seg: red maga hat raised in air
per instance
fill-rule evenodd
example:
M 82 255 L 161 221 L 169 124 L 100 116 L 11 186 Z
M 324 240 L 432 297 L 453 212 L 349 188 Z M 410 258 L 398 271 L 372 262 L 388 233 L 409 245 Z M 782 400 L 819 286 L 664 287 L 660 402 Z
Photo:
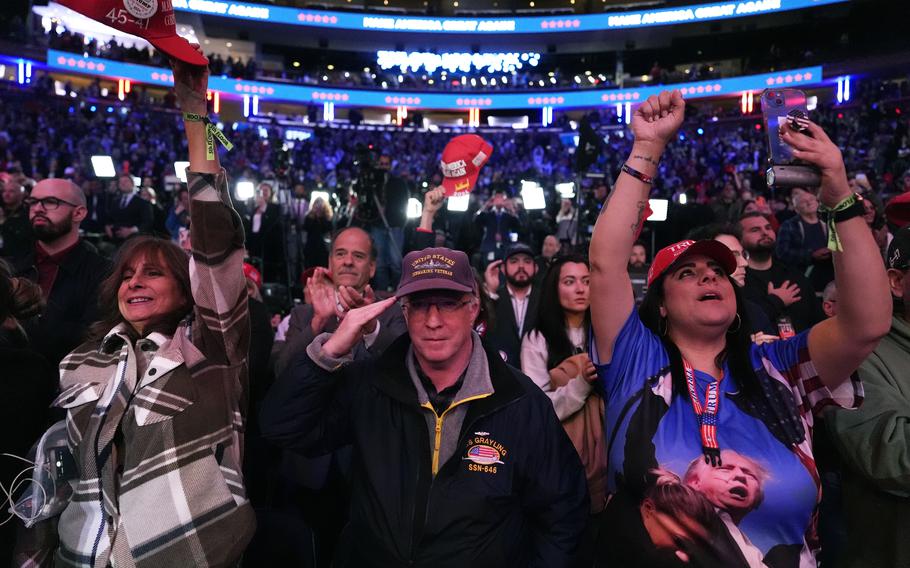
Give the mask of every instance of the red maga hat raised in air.
M 176 33 L 176 21 L 172 0 L 58 0 L 59 3 L 77 12 L 118 30 L 147 40 L 157 49 L 172 57 L 193 65 L 207 65 L 206 58 Z
M 442 154 L 441 167 L 444 178 L 442 184 L 445 189 L 446 196 L 450 196 L 470 192 L 475 185 L 480 171 L 491 155 L 493 150 L 492 146 L 476 134 L 467 134 L 455 137 L 447 144 Z

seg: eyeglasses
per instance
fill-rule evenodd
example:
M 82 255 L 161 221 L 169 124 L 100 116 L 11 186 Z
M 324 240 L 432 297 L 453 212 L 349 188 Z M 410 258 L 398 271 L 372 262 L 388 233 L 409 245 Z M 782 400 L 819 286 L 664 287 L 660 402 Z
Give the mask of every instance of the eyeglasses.
M 732 251 L 734 256 L 739 256 L 748 261 L 750 259 L 750 255 L 749 251 L 745 250 L 739 251 Z
M 407 311 L 412 312 L 414 315 L 423 316 L 427 315 L 431 306 L 435 306 L 441 314 L 453 314 L 465 305 L 469 304 L 472 300 L 459 301 L 455 300 L 427 301 L 417 300 L 415 301 L 409 301 L 403 304 L 403 308 Z
M 73 207 L 78 207 L 79 205 L 54 197 L 38 198 L 32 198 L 30 197 L 23 200 L 23 202 L 29 209 L 39 204 L 46 210 L 49 211 L 55 210 L 62 204 L 63 204 Z

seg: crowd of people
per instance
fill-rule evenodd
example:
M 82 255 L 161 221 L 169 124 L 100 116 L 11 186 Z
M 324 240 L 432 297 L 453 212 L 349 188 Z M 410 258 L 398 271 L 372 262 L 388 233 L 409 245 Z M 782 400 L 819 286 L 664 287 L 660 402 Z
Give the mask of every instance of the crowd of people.
M 241 79 L 290 82 L 312 85 L 397 90 L 430 90 L 479 92 L 569 89 L 617 88 L 616 62 L 607 63 L 595 58 L 593 63 L 585 63 L 585 57 L 549 57 L 545 65 L 525 68 L 506 73 L 475 71 L 469 73 L 439 69 L 432 72 L 417 70 L 381 69 L 375 60 L 356 54 L 339 55 L 327 59 L 337 62 L 326 64 L 321 62 L 325 57 L 318 53 L 294 56 L 278 65 L 259 67 L 254 58 L 209 53 L 210 72 L 215 75 Z M 622 79 L 622 86 L 668 85 L 765 72 L 775 69 L 810 65 L 820 61 L 818 54 L 808 51 L 793 51 L 785 46 L 773 45 L 769 54 L 754 57 L 726 59 L 720 58 L 713 64 L 703 61 L 672 64 L 656 62 L 632 65 L 628 75 Z M 103 42 L 72 31 L 54 27 L 46 34 L 37 31 L 33 37 L 35 43 L 52 49 L 138 64 L 167 68 L 167 56 L 148 46 L 126 45 L 116 38 Z
M 241 79 L 290 81 L 303 84 L 366 88 L 465 91 L 502 91 L 564 88 L 569 89 L 602 88 L 614 86 L 613 69 L 581 69 L 576 72 L 561 69 L 557 66 L 546 69 L 529 69 L 506 73 L 447 73 L 443 70 L 432 73 L 407 70 L 381 70 L 374 60 L 365 59 L 342 66 L 333 65 L 329 68 L 316 68 L 308 61 L 305 67 L 288 62 L 279 68 L 260 69 L 252 57 L 244 62 L 242 58 L 213 53 L 208 55 L 210 72 L 215 75 Z M 126 46 L 116 39 L 100 42 L 76 32 L 54 28 L 45 36 L 38 36 L 37 40 L 53 49 L 137 64 L 167 67 L 167 57 L 148 46 Z M 720 78 L 721 74 L 708 64 L 694 65 L 686 69 L 663 69 L 656 61 L 650 70 L 651 76 L 645 83 L 665 84 Z
M 2 558 L 24 566 L 336 565 L 725 566 L 900 565 L 907 549 L 906 379 L 910 236 L 910 155 L 905 80 L 864 85 L 849 106 L 825 105 L 782 129 L 780 137 L 820 172 L 821 186 L 767 190 L 763 174 L 767 136 L 756 117 L 728 117 L 686 104 L 678 91 L 660 93 L 639 105 L 625 130 L 605 111 L 588 115 L 577 150 L 564 116 L 553 129 L 481 133 L 494 153 L 457 155 L 461 163 L 484 163 L 466 211 L 448 211 L 440 156 L 452 137 L 439 132 L 314 128 L 311 138 L 289 145 L 278 126 L 222 125 L 234 146 L 231 152 L 208 152 L 207 69 L 174 61 L 175 92 L 156 106 L 140 92 L 121 106 L 97 94 L 59 97 L 43 75 L 24 90 L 6 89 L 0 116 L 2 211 L 0 215 L 0 367 L 18 370 L 3 381 L 1 422 L 12 435 L 7 452 L 24 457 L 52 422 L 65 419 L 69 460 L 53 476 L 76 487 L 69 496 L 32 493 L 27 507 L 1 529 Z M 522 178 L 544 185 L 548 208 L 528 210 L 518 192 Z M 672 200 L 668 222 L 645 224 L 649 197 Z M 112 180 L 93 176 L 90 157 L 109 154 L 119 170 Z M 252 198 L 240 199 L 232 189 L 235 180 L 256 180 Z M 554 184 L 577 179 L 577 198 L 559 199 Z M 170 180 L 175 160 L 190 157 L 185 184 Z M 7 489 L 22 467 L 4 461 L 0 482 Z M 893 521 L 885 531 L 864 520 L 875 514 Z M 418 217 L 405 215 L 411 196 L 422 203 Z
M 223 124 L 238 151 L 226 167 L 232 179 L 268 182 L 256 188 L 268 193 L 237 203 L 249 228 L 248 249 L 268 282 L 297 285 L 304 269 L 324 263 L 326 235 L 352 218 L 351 194 L 367 196 L 378 182 L 391 192 L 387 231 L 381 219 L 368 220 L 374 239 L 385 242 L 388 233 L 401 245 L 411 237 L 401 230 L 418 222 L 405 216 L 409 196 L 420 200 L 423 193 L 441 182 L 437 159 L 450 136 L 443 132 L 315 126 L 308 140 L 288 142 L 281 127 L 269 124 Z M 78 97 L 57 96 L 50 77 L 38 75 L 26 92 L 11 88 L 2 94 L 8 102 L 0 113 L 0 150 L 3 162 L 25 179 L 26 186 L 46 177 L 72 178 L 88 195 L 90 215 L 82 226 L 109 251 L 131 232 L 154 233 L 178 240 L 188 218 L 186 198 L 175 179 L 174 164 L 184 152 L 172 95 L 159 100 L 137 86 L 122 104 L 97 83 L 72 91 Z M 579 244 L 588 239 L 597 209 L 633 140 L 616 121 L 611 108 L 584 116 L 593 134 L 575 133 L 566 114 L 558 116 L 552 128 L 483 132 L 494 151 L 465 212 L 443 210 L 433 228 L 441 232 L 441 242 L 468 252 L 475 261 L 515 239 L 539 248 L 548 234 L 556 234 L 560 243 Z M 790 195 L 763 190 L 766 137 L 760 118 L 703 105 L 694 108 L 663 160 L 651 196 L 671 200 L 668 222 L 648 225 L 660 245 L 682 238 L 691 226 L 717 221 L 734 222 L 743 211 L 759 210 L 785 215 Z M 877 231 L 884 226 L 884 201 L 907 190 L 910 153 L 906 124 L 899 113 L 909 94 L 906 81 L 859 84 L 852 105 L 821 105 L 812 114 L 845 151 L 844 159 L 857 184 L 871 195 Z M 526 210 L 520 193 L 522 179 L 541 184 L 548 204 L 545 210 Z M 94 155 L 110 155 L 123 174 L 111 182 L 94 177 L 90 158 Z M 486 232 L 486 210 L 505 208 L 509 218 L 497 242 Z M 6 224 L 3 247 L 19 247 L 24 233 L 22 220 Z M 554 188 L 564 182 L 578 182 L 578 198 L 563 200 Z M 781 234 L 786 248 L 801 227 L 793 224 Z M 394 260 L 386 253 L 381 274 L 398 271 Z M 313 191 L 327 194 L 317 206 L 310 208 Z M 394 285 L 392 278 L 381 277 L 384 289 Z M 596 151 L 582 155 L 582 149 L 592 146 Z M 135 192 L 140 199 L 124 198 Z
M 41 42 L 52 49 L 119 61 L 158 67 L 169 67 L 168 59 L 166 55 L 146 45 L 139 47 L 133 43 L 126 45 L 121 41 L 111 39 L 102 43 L 96 38 L 89 38 L 77 32 L 54 28 L 45 36 L 39 36 Z M 240 57 L 235 58 L 232 56 L 222 57 L 219 53 L 209 54 L 209 65 L 211 73 L 238 79 L 257 79 L 257 65 L 252 56 L 245 61 Z

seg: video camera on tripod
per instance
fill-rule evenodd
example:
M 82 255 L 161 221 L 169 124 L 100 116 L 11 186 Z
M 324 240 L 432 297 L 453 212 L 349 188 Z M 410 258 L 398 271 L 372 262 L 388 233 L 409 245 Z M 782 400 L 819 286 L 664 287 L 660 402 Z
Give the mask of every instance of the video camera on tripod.
M 354 163 L 357 173 L 356 177 L 353 181 L 351 189 L 357 200 L 357 204 L 352 219 L 359 225 L 368 227 L 382 223 L 382 213 L 379 208 L 385 205 L 384 189 L 386 173 L 376 166 L 376 156 L 372 149 L 359 143 L 355 150 Z

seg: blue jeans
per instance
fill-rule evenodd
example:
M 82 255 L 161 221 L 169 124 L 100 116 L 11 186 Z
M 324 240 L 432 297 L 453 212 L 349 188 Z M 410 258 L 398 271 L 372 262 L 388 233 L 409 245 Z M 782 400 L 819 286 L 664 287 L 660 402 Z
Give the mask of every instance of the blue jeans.
M 375 276 L 373 280 L 373 286 L 376 291 L 384 291 L 397 286 L 401 276 L 402 251 L 404 236 L 403 228 L 397 227 L 386 228 L 383 226 L 371 228 L 370 233 L 375 245 L 377 254 Z M 394 244 L 390 237 L 390 233 L 394 240 Z

